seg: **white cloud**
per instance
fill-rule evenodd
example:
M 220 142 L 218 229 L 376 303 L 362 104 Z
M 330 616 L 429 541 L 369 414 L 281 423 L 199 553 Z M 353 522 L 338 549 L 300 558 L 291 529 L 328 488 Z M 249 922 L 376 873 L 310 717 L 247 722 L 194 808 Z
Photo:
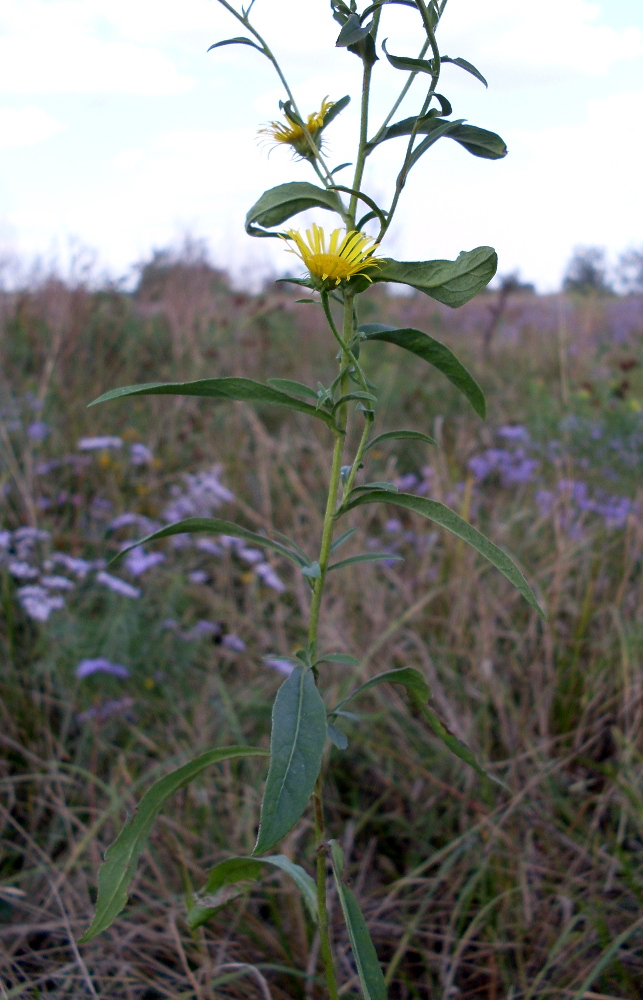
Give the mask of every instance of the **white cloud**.
M 20 109 L 10 108 L 0 108 L 0 148 L 5 148 L 36 145 L 46 140 L 63 128 L 62 123 L 34 105 Z

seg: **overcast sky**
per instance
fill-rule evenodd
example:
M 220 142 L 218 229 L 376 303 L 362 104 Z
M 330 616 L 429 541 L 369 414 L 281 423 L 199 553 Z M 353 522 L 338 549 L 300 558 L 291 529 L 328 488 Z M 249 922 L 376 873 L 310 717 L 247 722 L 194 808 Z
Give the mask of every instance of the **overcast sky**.
M 279 115 L 278 101 L 285 96 L 268 62 L 250 48 L 236 46 L 205 53 L 211 42 L 240 33 L 240 26 L 215 0 L 1 0 L 0 11 L 0 252 L 65 261 L 72 246 L 90 247 L 113 276 L 124 275 L 153 249 L 177 244 L 186 233 L 206 239 L 215 262 L 237 276 L 277 273 L 293 266 L 279 241 L 248 238 L 242 225 L 247 210 L 267 187 L 290 180 L 315 180 L 308 163 L 293 161 L 284 148 L 268 153 L 257 141 L 257 128 Z M 489 90 L 460 69 L 446 65 L 439 86 L 453 104 L 454 116 L 502 134 L 510 154 L 500 162 L 475 159 L 450 139 L 437 142 L 413 173 L 382 252 L 401 260 L 453 257 L 461 250 L 488 243 L 499 251 L 501 274 L 517 269 L 542 290 L 556 289 L 574 245 L 604 245 L 613 262 L 626 247 L 643 247 L 643 3 L 639 0 L 484 0 L 450 0 L 439 32 L 442 52 L 474 62 L 489 81 Z M 256 23 L 278 55 L 302 111 L 316 111 L 326 94 L 332 99 L 359 92 L 359 59 L 333 45 L 339 27 L 330 17 L 327 0 L 255 0 Z M 421 42 L 415 13 L 392 5 L 383 18 L 382 36 L 393 54 L 416 55 Z M 379 197 L 390 195 L 403 139 L 384 143 L 370 162 L 366 188 Z M 331 165 L 353 159 L 357 100 L 326 131 Z M 376 66 L 372 124 L 379 125 L 404 77 L 381 60 Z M 411 114 L 423 97 L 419 90 L 401 112 Z

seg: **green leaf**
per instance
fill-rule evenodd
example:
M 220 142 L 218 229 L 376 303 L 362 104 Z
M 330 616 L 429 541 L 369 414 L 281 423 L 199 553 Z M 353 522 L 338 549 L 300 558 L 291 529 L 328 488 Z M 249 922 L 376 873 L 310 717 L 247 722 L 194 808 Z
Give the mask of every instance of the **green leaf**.
M 289 832 L 302 814 L 313 791 L 320 769 L 326 737 L 326 712 L 324 703 L 316 687 L 312 671 L 295 667 L 279 690 L 273 707 L 270 764 L 262 806 L 259 832 L 253 854 L 261 854 L 267 851 Z
M 259 404 L 282 405 L 321 419 L 330 427 L 334 426 L 330 415 L 305 402 L 269 386 L 245 378 L 230 377 L 215 379 L 203 379 L 190 382 L 168 383 L 147 383 L 124 387 L 109 391 L 90 403 L 89 407 L 105 402 L 129 396 L 146 395 L 171 395 L 194 396 L 242 401 Z
M 187 533 L 206 532 L 212 534 L 233 536 L 274 551 L 289 559 L 300 567 L 308 565 L 308 559 L 303 559 L 301 555 L 282 544 L 230 522 L 221 519 L 196 517 L 182 520 L 158 530 L 124 548 L 111 560 L 110 565 L 112 565 L 133 549 L 151 541 L 178 534 Z
M 238 36 L 232 38 L 223 40 L 212 45 L 206 50 L 208 52 L 219 47 L 235 44 L 243 44 L 254 48 L 263 54 L 265 54 L 263 48 L 244 36 Z
M 356 564 L 387 561 L 385 562 L 397 562 L 404 561 L 402 556 L 391 553 L 374 553 L 365 553 L 350 557 L 328 566 L 328 571 L 339 569 L 351 565 Z
M 305 384 L 289 379 L 275 378 L 271 378 L 266 381 L 273 388 L 296 395 L 315 400 L 317 402 L 317 392 Z M 298 302 L 314 302 L 314 300 L 303 299 Z
M 389 492 L 396 493 L 398 492 L 398 487 L 392 483 L 384 481 L 374 481 L 361 485 L 355 486 L 351 491 L 349 495 L 350 496 L 360 491 L 374 489 L 385 490 Z
M 497 267 L 497 254 L 491 247 L 479 247 L 473 250 L 461 252 L 455 261 L 439 260 L 420 262 L 400 262 L 385 258 L 378 268 L 369 272 L 372 282 L 382 281 L 406 284 L 453 308 L 457 308 L 471 299 L 483 289 L 495 275 Z
M 373 687 L 386 683 L 403 685 L 415 701 L 425 703 L 431 698 L 431 692 L 428 684 L 420 672 L 413 668 L 405 667 L 387 671 L 372 678 L 358 687 L 341 701 L 337 705 L 328 715 L 333 716 L 347 704 Z
M 302 572 L 305 576 L 311 580 L 321 579 L 321 568 L 319 562 L 316 561 L 303 568 Z
M 188 925 L 191 931 L 202 925 L 220 909 L 239 896 L 240 892 L 230 891 L 231 887 L 245 881 L 255 881 L 262 876 L 264 864 L 281 870 L 291 877 L 299 889 L 313 921 L 318 920 L 316 889 L 315 883 L 305 870 L 283 855 L 274 855 L 261 858 L 243 857 L 234 857 L 220 863 L 211 870 L 206 885 L 199 893 L 195 894 L 194 903 L 189 909 L 187 917 Z
M 488 88 L 488 84 L 485 78 L 475 66 L 465 59 L 461 57 L 453 58 L 446 56 L 441 56 L 441 63 L 451 63 L 458 66 L 474 76 Z
M 344 533 L 336 540 L 332 544 L 330 548 L 330 552 L 332 553 L 338 549 L 341 545 L 356 533 L 357 529 L 353 528 L 354 529 L 350 529 Z
M 329 844 L 331 851 L 331 864 L 339 898 L 350 941 L 351 948 L 357 969 L 364 1000 L 387 1000 L 387 992 L 384 978 L 370 934 L 354 893 L 342 882 L 343 858 L 341 847 L 334 839 Z
M 348 739 L 345 733 L 329 722 L 327 725 L 327 731 L 328 739 L 341 751 L 346 750 L 348 746 Z
M 372 28 L 372 21 L 368 25 L 362 26 L 360 19 L 356 14 L 350 14 L 343 26 L 336 41 L 336 47 L 348 47 L 356 44 L 364 39 L 369 35 Z
M 354 657 L 347 654 L 324 654 L 316 659 L 314 665 L 324 662 L 328 662 L 357 667 L 360 665 L 360 661 Z
M 401 439 L 406 439 L 422 441 L 437 446 L 435 439 L 421 432 L 409 430 L 399 430 L 386 432 L 379 435 L 370 441 L 364 449 L 364 454 L 370 449 L 388 440 Z M 371 339 L 375 339 L 373 336 Z
M 531 607 L 546 621 L 546 617 L 533 591 L 518 568 L 509 556 L 480 532 L 449 508 L 438 502 L 406 493 L 392 493 L 382 490 L 374 490 L 351 498 L 339 509 L 338 515 L 363 504 L 374 503 L 390 503 L 416 513 L 443 527 L 464 541 L 482 555 L 504 575 L 522 595 Z
M 135 873 L 137 862 L 144 848 L 154 820 L 171 796 L 213 764 L 233 758 L 268 755 L 264 750 L 243 746 L 233 746 L 209 751 L 167 775 L 155 783 L 143 797 L 134 816 L 127 823 L 116 840 L 108 849 L 98 875 L 98 896 L 95 915 L 90 926 L 80 939 L 80 943 L 87 942 L 109 927 L 127 903 L 129 885 Z
M 387 127 L 375 143 L 368 144 L 370 149 L 381 142 L 403 136 L 409 136 L 413 133 L 419 135 L 423 134 L 432 137 L 434 141 L 443 136 L 447 136 L 460 144 L 469 152 L 482 158 L 495 159 L 503 158 L 507 153 L 506 145 L 500 136 L 490 131 L 478 127 L 465 124 L 463 120 L 447 121 L 431 112 L 420 118 L 410 117 Z
M 457 126 L 462 124 L 464 120 L 458 120 L 451 122 L 436 118 L 431 120 L 440 124 L 423 140 L 414 148 L 409 161 L 409 167 L 413 166 L 429 148 L 443 136 L 451 134 Z
M 325 129 L 348 105 L 351 99 L 349 95 L 347 95 L 335 102 L 325 116 L 322 128 Z M 335 173 L 344 167 L 351 164 L 343 164 L 333 169 L 330 173 Z
M 356 391 L 344 395 L 338 398 L 333 405 L 333 412 L 337 410 L 337 408 L 347 402 L 355 400 L 359 401 L 363 400 L 377 402 L 377 397 L 371 393 L 360 391 Z
M 379 324 L 370 324 L 359 327 L 366 343 L 376 341 L 390 343 L 409 351 L 438 369 L 467 398 L 478 415 L 484 418 L 486 413 L 486 407 L 484 395 L 479 385 L 449 348 L 423 332 L 409 328 L 399 329 Z M 371 448 L 378 440 L 382 440 L 389 436 L 421 437 L 436 445 L 434 440 L 418 432 L 406 431 L 385 433 L 368 444 Z
M 430 74 L 431 76 L 435 76 L 435 65 L 430 61 L 416 58 L 395 56 L 388 52 L 386 48 L 386 43 L 387 39 L 382 40 L 382 48 L 389 63 L 395 68 L 407 72 L 417 73 L 421 72 Z
M 266 232 L 263 230 L 279 225 L 293 216 L 308 209 L 318 207 L 341 213 L 341 202 L 336 194 L 307 182 L 289 182 L 267 190 L 247 213 L 245 227 L 249 235 L 263 237 L 275 237 L 279 234 Z
M 468 764 L 478 773 L 502 784 L 482 767 L 471 750 L 451 732 L 435 711 L 427 705 L 432 695 L 429 686 L 422 674 L 414 668 L 405 667 L 388 671 L 374 677 L 360 686 L 340 702 L 328 715 L 332 717 L 340 713 L 344 706 L 373 687 L 385 683 L 390 683 L 405 686 L 413 708 L 420 713 L 434 733 L 453 754 Z

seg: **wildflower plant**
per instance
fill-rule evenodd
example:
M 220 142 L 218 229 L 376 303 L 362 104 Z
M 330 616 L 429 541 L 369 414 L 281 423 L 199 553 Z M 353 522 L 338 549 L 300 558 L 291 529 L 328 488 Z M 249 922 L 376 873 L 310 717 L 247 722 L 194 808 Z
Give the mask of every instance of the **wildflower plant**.
M 500 160 L 508 151 L 500 136 L 452 117 L 452 106 L 439 88 L 442 68 L 448 62 L 487 85 L 481 73 L 465 59 L 441 54 L 436 36 L 447 0 L 373 0 L 358 10 L 357 1 L 330 0 L 331 13 L 340 26 L 336 44 L 362 63 L 361 111 L 351 184 L 338 183 L 337 174 L 352 164 L 331 165 L 322 142 L 323 134 L 350 101 L 322 99 L 318 110 L 304 118 L 274 52 L 251 21 L 252 6 L 237 11 L 228 0 L 217 0 L 243 27 L 244 35 L 217 42 L 212 49 L 225 45 L 249 45 L 272 64 L 284 89 L 283 118 L 260 129 L 260 138 L 279 146 L 289 146 L 296 157 L 309 161 L 314 181 L 288 181 L 264 192 L 246 214 L 246 233 L 255 238 L 280 238 L 301 263 L 302 277 L 290 279 L 307 290 L 306 302 L 320 304 L 328 323 L 329 349 L 337 352 L 338 372 L 331 385 L 314 387 L 277 377 L 262 383 L 241 377 L 209 378 L 191 382 L 127 386 L 104 394 L 96 403 L 139 395 L 181 395 L 284 406 L 322 424 L 333 446 L 323 524 L 317 552 L 308 552 L 284 535 L 270 537 L 216 517 L 190 516 L 154 532 L 134 545 L 182 533 L 196 532 L 227 536 L 290 560 L 306 579 L 311 594 L 305 641 L 292 657 L 279 656 L 277 668 L 286 675 L 273 704 L 270 751 L 242 745 L 212 749 L 162 778 L 145 794 L 136 813 L 107 852 L 100 874 L 96 914 L 82 940 L 86 942 L 110 926 L 127 902 L 128 888 L 155 818 L 169 797 L 212 765 L 235 758 L 266 757 L 268 766 L 256 844 L 251 856 L 225 858 L 211 870 L 205 886 L 189 902 L 186 922 L 195 930 L 222 907 L 233 905 L 243 886 L 276 868 L 290 877 L 299 891 L 318 935 L 328 998 L 338 1000 L 339 990 L 327 909 L 327 876 L 334 882 L 365 1000 L 386 998 L 385 980 L 356 897 L 344 880 L 342 852 L 338 840 L 328 837 L 324 812 L 324 783 L 328 742 L 345 753 L 348 739 L 335 723 L 374 685 L 398 685 L 405 691 L 411 708 L 445 747 L 479 772 L 486 773 L 474 754 L 449 731 L 431 704 L 431 693 L 423 674 L 411 665 L 393 669 L 361 682 L 336 705 L 324 700 L 324 666 L 335 663 L 359 669 L 359 657 L 319 647 L 319 628 L 327 577 L 350 565 L 392 558 L 390 553 L 365 552 L 343 559 L 338 550 L 356 530 L 344 524 L 351 512 L 367 504 L 391 505 L 425 518 L 466 542 L 503 574 L 539 614 L 543 613 L 531 588 L 509 556 L 448 507 L 425 496 L 398 490 L 391 482 L 371 482 L 363 473 L 372 447 L 405 438 L 436 445 L 426 433 L 413 430 L 375 430 L 379 391 L 369 378 L 369 353 L 377 343 L 393 344 L 440 371 L 459 390 L 480 417 L 485 416 L 485 399 L 477 382 L 449 348 L 420 330 L 359 322 L 359 300 L 377 283 L 405 284 L 455 309 L 486 287 L 496 272 L 497 253 L 487 246 L 460 253 L 456 260 L 398 261 L 386 256 L 383 245 L 411 170 L 424 165 L 424 157 L 437 141 L 449 137 L 475 157 Z M 400 138 L 405 140 L 392 200 L 383 206 L 364 187 L 365 165 L 381 144 Z M 417 16 L 418 55 L 394 55 L 380 39 L 382 23 L 397 16 L 396 4 L 412 8 Z M 400 92 L 383 123 L 373 132 L 369 116 L 372 77 L 384 59 L 400 74 Z M 276 849 L 309 808 L 313 812 L 314 842 L 308 845 L 315 874 Z M 286 221 L 310 208 L 325 210 L 338 220 L 329 233 L 314 223 L 304 234 L 296 229 L 278 230 Z M 423 86 L 417 114 L 397 120 L 396 112 L 414 84 Z

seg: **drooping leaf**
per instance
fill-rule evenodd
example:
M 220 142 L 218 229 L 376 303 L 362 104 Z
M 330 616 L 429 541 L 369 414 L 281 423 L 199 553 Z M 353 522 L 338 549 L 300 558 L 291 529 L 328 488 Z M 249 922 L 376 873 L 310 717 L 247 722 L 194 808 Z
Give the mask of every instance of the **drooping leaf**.
M 326 709 L 315 683 L 312 671 L 295 667 L 279 690 L 273 707 L 270 764 L 262 806 L 259 832 L 253 854 L 263 854 L 285 836 L 301 816 L 310 798 L 320 770 L 326 735 Z
M 333 542 L 330 548 L 330 552 L 332 553 L 338 549 L 341 545 L 356 533 L 357 529 L 353 528 L 344 533 L 337 539 Z
M 230 891 L 232 887 L 248 881 L 256 881 L 262 876 L 264 864 L 281 870 L 291 877 L 299 889 L 313 921 L 317 922 L 317 903 L 315 882 L 305 870 L 283 855 L 274 855 L 261 858 L 243 857 L 230 858 L 217 865 L 210 871 L 206 885 L 199 893 L 195 894 L 194 903 L 189 909 L 187 917 L 188 925 L 191 931 L 202 925 L 220 909 L 236 898 L 241 892 Z
M 500 136 L 490 131 L 466 124 L 461 120 L 447 121 L 430 113 L 420 118 L 410 117 L 387 127 L 378 138 L 377 143 L 404 136 L 410 136 L 413 132 L 417 135 L 433 136 L 433 142 L 443 135 L 456 141 L 474 155 L 484 158 L 493 159 L 503 158 L 507 153 L 506 145 Z
M 378 269 L 374 268 L 368 273 L 373 283 L 381 281 L 406 284 L 453 308 L 461 306 L 481 291 L 495 275 L 497 267 L 497 254 L 491 247 L 478 247 L 471 251 L 462 251 L 455 261 L 439 260 L 420 262 L 399 262 L 392 259 L 384 259 Z
M 475 77 L 488 89 L 488 84 L 485 78 L 475 66 L 465 59 L 461 57 L 453 58 L 446 56 L 441 56 L 441 63 L 451 63 L 460 67 Z
M 328 572 L 346 567 L 350 565 L 377 562 L 395 562 L 404 561 L 403 557 L 394 553 L 381 553 L 374 552 L 370 553 L 365 553 L 356 555 L 337 562 L 328 566 Z
M 342 849 L 336 840 L 329 841 L 332 870 L 342 911 L 346 925 L 363 995 L 365 1000 L 387 1000 L 387 993 L 385 981 L 369 931 L 354 893 L 342 881 L 343 863 Z
M 222 519 L 193 517 L 176 522 L 152 533 L 122 549 L 111 561 L 110 566 L 133 549 L 151 541 L 178 534 L 204 532 L 211 534 L 224 535 L 238 538 L 274 551 L 289 559 L 300 567 L 308 565 L 308 559 L 302 554 L 281 543 Z
M 479 416 L 485 418 L 486 408 L 484 394 L 476 381 L 448 347 L 423 332 L 410 328 L 400 329 L 378 324 L 368 324 L 359 328 L 365 343 L 376 341 L 394 344 L 414 354 L 441 371 L 458 390 L 463 393 Z M 434 440 L 417 432 L 407 431 L 405 432 L 392 432 L 388 435 L 384 434 L 369 443 L 368 448 L 389 436 L 421 437 L 436 445 Z
M 410 430 L 398 430 L 394 431 L 385 432 L 372 439 L 367 445 L 364 450 L 364 454 L 370 449 L 379 445 L 388 440 L 401 440 L 405 439 L 422 441 L 437 446 L 435 439 L 428 435 L 421 432 Z
M 194 396 L 241 401 L 259 404 L 281 405 L 319 418 L 329 426 L 333 426 L 332 417 L 327 413 L 303 401 L 269 386 L 245 378 L 229 377 L 214 379 L 203 379 L 191 382 L 167 383 L 148 383 L 122 387 L 105 393 L 89 404 L 90 407 L 100 403 L 130 396 L 145 395 L 171 395 Z
M 382 48 L 389 63 L 395 68 L 407 72 L 417 73 L 422 72 L 435 76 L 435 67 L 432 61 L 409 57 L 396 56 L 388 52 L 386 48 L 386 43 L 387 39 L 382 40 Z
M 247 213 L 245 227 L 249 235 L 261 237 L 274 237 L 279 235 L 264 230 L 280 225 L 289 218 L 308 209 L 317 207 L 341 213 L 341 202 L 335 193 L 306 182 L 289 182 L 267 190 Z
M 239 36 L 223 40 L 212 45 L 207 50 L 207 52 L 212 51 L 214 49 L 224 46 L 236 44 L 243 44 L 254 48 L 263 54 L 265 54 L 263 49 L 253 41 L 243 36 Z
M 230 759 L 255 756 L 268 756 L 264 750 L 243 746 L 233 746 L 209 751 L 157 781 L 143 797 L 134 816 L 128 821 L 116 840 L 108 849 L 98 875 L 98 897 L 93 921 L 80 939 L 80 943 L 87 942 L 109 927 L 126 904 L 129 885 L 135 873 L 137 862 L 144 848 L 154 821 L 170 797 L 213 764 Z
M 362 684 L 338 703 L 328 716 L 333 716 L 346 705 L 372 688 L 385 683 L 390 683 L 404 686 L 414 701 L 425 703 L 430 699 L 431 695 L 430 687 L 420 672 L 413 668 L 405 667 L 387 671 L 372 678 Z
M 340 713 L 344 706 L 363 694 L 372 687 L 387 683 L 404 686 L 414 709 L 422 716 L 433 732 L 453 754 L 473 768 L 477 773 L 489 777 L 495 781 L 499 780 L 488 773 L 478 761 L 472 751 L 450 731 L 441 718 L 428 704 L 431 697 L 430 687 L 421 673 L 417 669 L 405 667 L 391 670 L 378 675 L 361 685 L 346 697 L 328 714 L 332 717 Z
M 545 620 L 546 617 L 533 591 L 518 568 L 509 556 L 480 532 L 449 508 L 440 503 L 426 498 L 404 493 L 392 493 L 382 490 L 373 490 L 351 498 L 339 509 L 338 515 L 361 505 L 371 503 L 390 503 L 416 513 L 441 526 L 463 540 L 485 558 L 503 574 L 522 595 L 531 607 Z

